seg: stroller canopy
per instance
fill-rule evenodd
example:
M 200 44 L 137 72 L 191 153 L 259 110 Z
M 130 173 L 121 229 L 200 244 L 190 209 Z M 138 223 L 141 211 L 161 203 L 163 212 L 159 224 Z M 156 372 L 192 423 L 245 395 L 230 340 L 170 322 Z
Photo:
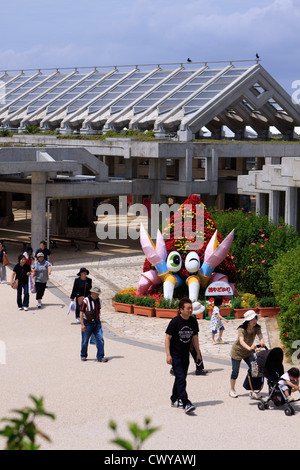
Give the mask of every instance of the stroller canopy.
M 270 350 L 263 350 L 257 354 L 257 363 L 259 371 L 263 374 L 266 379 L 273 381 L 277 381 L 284 372 L 283 363 L 282 365 L 284 355 L 281 348 L 274 348 Z

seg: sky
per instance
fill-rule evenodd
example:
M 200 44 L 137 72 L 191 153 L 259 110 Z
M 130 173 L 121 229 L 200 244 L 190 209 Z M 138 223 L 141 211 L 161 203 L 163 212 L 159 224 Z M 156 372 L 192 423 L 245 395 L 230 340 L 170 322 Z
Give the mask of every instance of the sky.
M 300 81 L 300 0 L 114 0 L 107 1 L 97 0 L 52 0 L 46 3 L 39 0 L 15 0 L 11 2 L 0 0 L 0 70 L 39 68 L 67 67 L 136 64 L 152 64 L 178 62 L 185 62 L 188 57 L 194 62 L 209 61 L 228 61 L 240 59 L 255 59 L 256 52 L 260 56 L 261 64 L 290 95 L 295 91 L 296 81 Z

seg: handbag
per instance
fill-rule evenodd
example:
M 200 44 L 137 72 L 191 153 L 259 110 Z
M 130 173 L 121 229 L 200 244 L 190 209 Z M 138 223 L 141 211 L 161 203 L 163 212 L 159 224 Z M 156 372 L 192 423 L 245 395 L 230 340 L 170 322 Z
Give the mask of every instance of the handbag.
M 14 281 L 13 281 L 11 286 L 12 286 L 13 289 L 17 289 L 18 288 L 18 284 L 19 280 L 18 279 L 14 279 Z
M 3 251 L 2 265 L 5 266 L 9 265 L 10 263 L 6 253 Z
M 84 312 L 84 315 L 87 322 L 95 322 L 96 318 L 96 309 L 95 309 L 88 311 Z

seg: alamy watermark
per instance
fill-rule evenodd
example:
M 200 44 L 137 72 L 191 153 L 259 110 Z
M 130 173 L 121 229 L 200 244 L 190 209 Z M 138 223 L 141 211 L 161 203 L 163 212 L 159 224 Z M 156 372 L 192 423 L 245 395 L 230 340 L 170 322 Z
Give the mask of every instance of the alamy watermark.
M 127 208 L 127 196 L 119 196 L 119 212 L 117 215 L 116 208 L 111 204 L 102 204 L 98 206 L 96 214 L 100 219 L 96 227 L 97 237 L 101 240 L 109 239 L 114 240 L 118 239 L 121 240 L 129 239 L 136 240 L 140 237 L 140 225 L 144 220 L 144 216 L 148 214 L 150 229 L 149 234 L 152 239 L 156 239 L 158 228 L 163 234 L 164 239 L 169 239 L 172 231 L 174 235 L 174 239 L 181 239 L 184 235 L 186 239 L 186 250 L 190 250 L 201 249 L 204 243 L 204 207 L 203 203 L 194 205 L 185 203 L 182 207 L 180 204 L 150 204 L 148 207 L 143 204 L 137 203 L 130 206 L 130 212 L 131 216 L 129 219 Z M 170 222 L 171 216 L 174 216 L 171 224 Z M 118 220 L 123 222 L 118 224 Z M 134 220 L 131 219 L 134 215 Z
M 292 100 L 294 104 L 296 104 L 300 105 L 300 80 L 294 80 L 291 85 L 292 89 L 296 89 L 295 90 L 292 94 Z
M 6 364 L 6 345 L 4 341 L 0 340 L 0 365 L 2 365 Z

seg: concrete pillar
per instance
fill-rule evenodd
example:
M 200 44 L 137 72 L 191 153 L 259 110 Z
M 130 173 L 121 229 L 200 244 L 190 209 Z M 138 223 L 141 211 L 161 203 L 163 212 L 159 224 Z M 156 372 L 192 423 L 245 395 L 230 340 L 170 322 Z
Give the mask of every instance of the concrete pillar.
M 297 188 L 295 187 L 287 187 L 286 191 L 285 204 L 285 223 L 286 223 L 292 226 L 297 230 L 297 217 L 298 209 Z
M 40 241 L 46 237 L 46 187 L 47 173 L 43 172 L 32 172 L 31 189 L 31 244 L 34 251 L 40 246 Z
M 185 159 L 179 159 L 179 181 L 188 182 L 192 182 L 192 166 L 193 152 L 192 148 L 187 147 Z
M 274 223 L 278 225 L 279 221 L 280 211 L 280 192 L 278 191 L 271 191 L 270 195 L 269 206 L 269 219 L 271 219 Z
M 266 215 L 266 196 L 268 196 L 264 193 L 257 193 L 256 196 L 256 214 Z

